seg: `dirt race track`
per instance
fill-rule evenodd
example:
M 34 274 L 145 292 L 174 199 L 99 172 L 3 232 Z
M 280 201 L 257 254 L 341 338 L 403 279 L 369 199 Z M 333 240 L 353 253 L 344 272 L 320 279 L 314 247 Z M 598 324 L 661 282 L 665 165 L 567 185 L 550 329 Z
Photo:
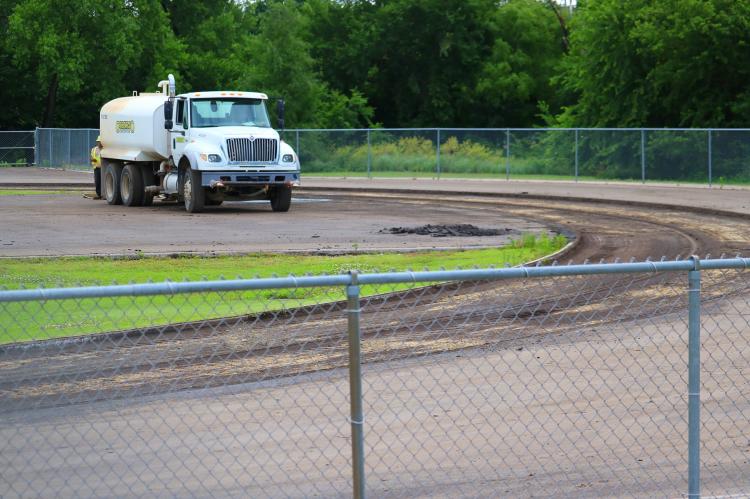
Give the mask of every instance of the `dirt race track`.
M 679 496 L 684 490 L 685 275 L 661 275 L 444 285 L 363 300 L 362 331 L 364 342 L 368 490 L 373 497 L 456 496 Z M 345 320 L 340 302 L 278 313 L 163 328 L 159 334 L 132 333 L 99 342 L 54 343 L 0 350 L 1 440 L 10 443 L 0 455 L 1 495 L 82 495 L 279 496 L 345 496 L 349 490 Z M 419 182 L 398 182 L 410 192 L 397 192 L 386 180 L 372 185 L 383 192 L 340 191 L 360 187 L 336 180 L 313 180 L 288 214 L 274 214 L 264 205 L 239 205 L 190 216 L 174 205 L 130 210 L 68 195 L 0 198 L 0 255 L 27 255 L 258 251 L 265 250 L 344 251 L 477 245 L 473 239 L 378 234 L 381 228 L 432 223 L 463 223 L 533 232 L 552 230 L 576 236 L 577 243 L 564 258 L 575 262 L 746 253 L 750 247 L 750 219 L 741 200 L 746 191 L 664 188 L 637 192 L 638 202 L 602 202 L 618 198 L 609 185 L 597 190 L 597 203 L 582 201 L 576 187 L 565 185 L 556 199 L 553 185 L 523 185 L 525 197 L 487 196 L 493 184 L 480 183 L 469 193 L 439 194 Z M 750 332 L 746 274 L 708 275 L 704 285 L 707 345 L 706 386 L 716 386 L 707 398 L 705 433 L 725 431 L 735 436 L 708 441 L 706 487 L 718 495 L 750 493 L 747 436 L 750 431 Z M 53 442 L 54 451 L 38 452 L 43 442 Z M 457 181 L 440 184 L 443 190 L 457 190 Z M 177 454 L 186 452 L 179 467 L 170 464 Z

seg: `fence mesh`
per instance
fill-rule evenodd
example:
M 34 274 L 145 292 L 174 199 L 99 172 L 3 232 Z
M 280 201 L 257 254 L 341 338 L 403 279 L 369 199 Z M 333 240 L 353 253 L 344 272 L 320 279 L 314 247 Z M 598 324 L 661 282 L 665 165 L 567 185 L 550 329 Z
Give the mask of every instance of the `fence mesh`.
M 749 131 L 742 129 L 723 130 L 687 129 L 388 129 L 318 130 L 292 129 L 281 132 L 281 137 L 295 148 L 301 160 L 303 174 L 349 176 L 465 177 L 527 179 L 531 178 L 585 180 L 657 181 L 730 184 L 748 182 Z M 39 129 L 35 132 L 0 132 L 0 162 L 78 169 L 89 169 L 89 152 L 98 134 L 97 129 Z
M 90 169 L 90 151 L 94 144 L 99 133 L 97 129 L 41 129 L 37 130 L 36 141 L 36 166 L 73 169 Z
M 432 275 L 432 281 L 403 284 L 366 284 L 360 287 L 366 492 L 373 497 L 418 496 L 679 496 L 687 492 L 687 280 L 685 271 L 491 280 L 453 281 L 449 273 Z M 0 460 L 3 471 L 1 496 L 204 495 L 325 497 L 350 495 L 353 479 L 346 293 L 340 286 L 52 300 L 0 302 Z M 703 271 L 701 466 L 704 492 L 714 495 L 744 494 L 750 490 L 750 296 L 747 270 Z
M 34 131 L 0 131 L 0 166 L 4 165 L 11 166 L 22 166 L 34 164 Z
M 363 351 L 374 350 L 390 364 L 367 363 L 364 375 L 367 422 L 368 483 L 373 496 L 586 496 L 599 497 L 615 490 L 630 496 L 678 495 L 685 490 L 686 448 L 686 324 L 684 283 L 675 281 L 673 274 L 643 277 L 578 277 L 496 283 L 465 283 L 431 288 L 409 294 L 392 310 L 366 299 L 363 335 Z M 643 303 L 643 293 L 651 294 L 657 299 Z M 400 311 L 405 301 L 409 306 L 409 313 Z
M 727 270 L 703 271 L 701 370 L 701 451 L 702 491 L 705 496 L 734 495 L 738 497 L 750 494 L 750 372 L 750 283 L 748 271 Z
M 341 290 L 316 289 L 202 294 L 196 295 L 109 298 L 5 304 L 0 310 L 6 340 L 17 341 L 0 352 L 2 395 L 0 433 L 4 479 L 0 485 L 1 496 L 208 495 L 278 496 L 338 495 L 350 490 L 347 396 L 345 322 L 339 314 Z M 20 338 L 37 339 L 60 335 L 67 339 L 19 343 Z M 83 331 L 110 331 L 96 336 L 70 338 Z

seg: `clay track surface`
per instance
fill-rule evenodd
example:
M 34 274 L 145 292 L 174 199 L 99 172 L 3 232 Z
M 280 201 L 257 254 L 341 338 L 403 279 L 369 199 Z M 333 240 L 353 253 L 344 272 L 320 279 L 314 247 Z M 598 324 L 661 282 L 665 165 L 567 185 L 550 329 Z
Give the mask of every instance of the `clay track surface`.
M 403 292 L 381 287 L 378 296 L 362 299 L 362 310 L 368 489 L 376 497 L 535 496 L 678 496 L 685 488 L 685 276 L 666 274 L 439 284 Z M 0 350 L 1 438 L 3 442 L 1 495 L 78 496 L 250 496 L 347 497 L 350 489 L 350 452 L 346 369 L 346 319 L 340 289 L 327 304 L 100 337 L 94 342 L 57 342 Z M 661 208 L 612 204 L 419 194 L 395 195 L 315 191 L 333 202 L 303 207 L 335 219 L 352 214 L 329 209 L 336 206 L 357 206 L 361 216 L 368 206 L 402 215 L 393 225 L 412 225 L 412 213 L 463 222 L 516 220 L 577 235 L 577 244 L 564 258 L 575 262 L 698 254 L 745 253 L 750 245 L 748 217 L 683 212 L 679 207 Z M 747 493 L 747 353 L 747 279 L 742 273 L 705 273 L 703 292 L 706 320 L 705 487 L 717 493 Z
M 329 369 L 346 365 L 345 316 L 332 291 L 333 303 L 257 315 L 160 327 L 108 336 L 93 342 L 50 342 L 27 348 L 4 348 L 0 354 L 0 388 L 4 398 L 3 411 L 140 395 L 249 382 Z M 384 286 L 376 291 L 381 295 L 363 300 L 362 336 L 378 340 L 365 342 L 364 357 L 367 363 L 491 345 L 513 348 L 548 337 L 561 338 L 560 334 L 582 325 L 582 318 L 589 317 L 590 324 L 660 316 L 666 310 L 684 306 L 683 276 L 664 276 L 572 278 L 546 282 L 512 281 L 480 283 L 438 284 L 415 290 L 396 293 Z M 577 244 L 564 258 L 574 262 L 655 258 L 745 252 L 750 246 L 750 222 L 743 216 L 686 215 L 680 210 L 548 201 L 536 202 L 457 196 L 448 200 L 441 196 L 411 194 L 407 197 L 363 194 L 336 198 L 350 205 L 396 206 L 404 213 L 421 213 L 437 204 L 451 213 L 464 213 L 468 220 L 532 220 L 539 225 L 578 235 Z M 736 289 L 737 283 L 731 280 L 715 284 L 712 294 Z M 334 198 L 334 193 L 319 193 Z
M 105 202 L 82 198 L 78 192 L 67 195 L 5 196 L 0 201 L 0 256 L 16 257 L 35 256 L 167 254 L 177 253 L 216 254 L 252 252 L 307 252 L 336 253 L 368 250 L 399 251 L 419 249 L 472 247 L 503 244 L 522 233 L 538 233 L 546 230 L 545 226 L 528 217 L 493 212 L 467 213 L 465 208 L 429 203 L 402 202 L 396 199 L 365 198 L 342 195 L 329 196 L 325 193 L 296 195 L 292 209 L 287 213 L 273 213 L 268 202 L 246 203 L 227 203 L 223 206 L 207 208 L 202 214 L 188 214 L 179 204 L 158 202 L 152 207 L 131 208 L 109 205 Z M 466 223 L 468 218 L 476 225 L 512 230 L 512 234 L 479 238 L 469 237 L 434 238 L 426 236 L 410 237 L 379 232 L 390 227 Z

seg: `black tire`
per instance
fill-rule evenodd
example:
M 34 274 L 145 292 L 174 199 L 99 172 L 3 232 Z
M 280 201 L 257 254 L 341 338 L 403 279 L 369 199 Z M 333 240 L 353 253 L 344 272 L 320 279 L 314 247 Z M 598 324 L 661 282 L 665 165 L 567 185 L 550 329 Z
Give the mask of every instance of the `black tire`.
M 154 193 L 145 192 L 145 188 L 148 186 L 156 185 L 156 176 L 154 175 L 152 167 L 149 165 L 145 165 L 140 169 L 143 177 L 144 193 L 142 204 L 142 206 L 151 206 L 153 203 Z
M 139 165 L 130 164 L 126 164 L 121 174 L 120 187 L 120 191 L 123 205 L 130 206 L 141 206 L 144 198 L 144 189 L 142 173 Z
M 103 177 L 103 186 L 107 203 L 111 205 L 117 205 L 122 204 L 122 200 L 120 190 L 120 183 L 122 171 L 122 165 L 117 163 L 109 163 L 105 168 Z
M 274 187 L 270 194 L 270 199 L 272 210 L 275 212 L 287 212 L 290 208 L 292 196 L 292 191 L 291 187 L 283 186 Z
M 201 184 L 202 177 L 201 172 L 191 169 L 185 170 L 182 189 L 184 201 L 184 205 L 187 212 L 192 213 L 197 213 L 203 210 L 205 203 L 205 191 Z

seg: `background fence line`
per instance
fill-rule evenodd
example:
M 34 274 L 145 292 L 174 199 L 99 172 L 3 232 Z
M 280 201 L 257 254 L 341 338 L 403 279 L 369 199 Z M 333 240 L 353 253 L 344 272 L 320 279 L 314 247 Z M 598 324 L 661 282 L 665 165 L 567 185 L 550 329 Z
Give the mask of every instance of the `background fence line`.
M 162 298 L 180 308 L 175 299 L 179 296 L 206 298 L 209 294 L 249 291 L 263 293 L 271 290 L 297 292 L 301 308 L 277 311 L 267 308 L 262 312 L 275 339 L 265 354 L 274 356 L 278 349 L 285 357 L 309 347 L 316 356 L 329 355 L 336 344 L 346 341 L 347 353 L 335 365 L 348 366 L 349 408 L 348 419 L 352 452 L 348 457 L 351 477 L 328 474 L 320 469 L 322 482 L 311 482 L 312 491 L 326 495 L 328 485 L 342 494 L 341 480 L 349 480 L 352 497 L 362 498 L 371 490 L 376 496 L 383 493 L 378 480 L 366 481 L 369 475 L 382 480 L 383 462 L 388 472 L 416 482 L 425 490 L 441 490 L 442 486 L 455 487 L 451 491 L 456 493 L 488 490 L 503 494 L 503 479 L 490 477 L 489 484 L 468 481 L 469 490 L 463 489 L 467 481 L 460 472 L 467 464 L 455 455 L 473 451 L 473 434 L 478 433 L 479 442 L 486 438 L 501 438 L 505 431 L 522 432 L 513 436 L 551 430 L 550 442 L 538 449 L 533 441 L 522 438 L 524 447 L 510 449 L 512 459 L 532 463 L 546 473 L 563 473 L 552 483 L 533 484 L 535 479 L 528 479 L 536 493 L 558 492 L 568 496 L 573 489 L 585 494 L 585 489 L 558 488 L 576 485 L 575 478 L 568 477 L 568 473 L 542 461 L 539 455 L 554 452 L 554 446 L 571 446 L 577 451 L 599 457 L 609 449 L 651 463 L 645 475 L 630 476 L 636 465 L 615 466 L 611 469 L 598 469 L 595 475 L 607 477 L 602 489 L 591 489 L 592 496 L 623 484 L 636 489 L 619 490 L 623 493 L 668 495 L 687 492 L 688 497 L 701 497 L 701 470 L 710 474 L 709 488 L 712 494 L 746 492 L 750 486 L 747 460 L 739 462 L 736 452 L 747 444 L 746 439 L 727 438 L 725 434 L 747 436 L 750 406 L 746 390 L 750 377 L 745 371 L 750 350 L 750 312 L 748 308 L 748 276 L 744 273 L 750 266 L 750 258 L 712 259 L 702 260 L 692 256 L 689 260 L 596 264 L 443 271 L 397 272 L 362 274 L 355 272 L 337 275 L 188 282 L 173 282 L 67 288 L 0 290 L 0 333 L 7 333 L 12 323 L 19 321 L 18 314 L 28 314 L 36 320 L 19 323 L 22 329 L 44 324 L 44 313 L 73 312 L 87 301 L 125 299 L 127 317 L 138 317 L 141 313 L 139 307 L 152 302 L 136 302 L 138 298 Z M 53 470 L 60 466 L 49 446 L 60 439 L 68 443 L 67 425 L 47 424 L 48 415 L 43 418 L 41 431 L 25 411 L 24 390 L 28 391 L 29 400 L 40 400 L 51 381 L 65 379 L 60 373 L 38 373 L 51 366 L 53 370 L 67 364 L 56 358 L 64 355 L 65 344 L 77 355 L 85 349 L 71 339 L 64 343 L 34 343 L 25 348 L 23 343 L 0 345 L 0 372 L 4 372 L 0 397 L 0 412 L 11 410 L 5 423 L 0 423 L 0 454 L 7 461 L 4 469 L 9 470 L 0 491 L 4 495 L 33 493 L 41 496 L 60 492 L 45 474 L 26 470 L 26 466 L 45 468 L 53 477 Z M 493 332 L 486 347 L 463 345 L 459 347 L 419 353 L 418 349 L 436 339 L 443 341 L 472 329 L 474 323 L 487 325 L 489 314 L 513 323 L 520 321 L 520 332 L 566 325 L 565 333 L 557 332 L 546 350 L 526 344 L 526 350 L 546 352 L 550 360 L 542 367 L 548 379 L 538 380 L 539 374 L 528 377 L 518 370 L 530 362 L 523 347 L 509 349 L 501 344 Z M 257 414 L 250 410 L 251 420 L 240 425 L 234 439 L 246 438 L 242 431 L 254 426 L 253 441 L 262 447 L 250 454 L 255 464 L 266 470 L 267 477 L 249 475 L 238 482 L 249 488 L 260 487 L 256 492 L 289 494 L 293 485 L 283 476 L 277 483 L 273 468 L 280 458 L 276 452 L 294 453 L 294 448 L 286 446 L 285 442 L 296 445 L 295 428 L 286 428 L 286 434 L 275 434 L 273 430 L 251 422 Z M 470 384 L 449 389 L 451 380 L 461 378 L 464 371 L 469 372 L 467 380 L 481 375 L 493 386 L 495 375 L 510 387 L 512 393 L 501 395 L 502 399 L 519 397 L 524 406 L 534 408 L 530 418 L 514 423 L 514 413 L 495 414 L 492 403 L 488 407 L 471 405 L 467 395 L 477 388 Z M 593 412 L 591 424 L 606 417 L 628 421 L 624 435 L 616 427 L 605 426 L 604 447 L 584 437 L 589 430 L 585 419 L 582 425 L 553 412 L 548 402 L 536 401 L 543 393 L 534 394 L 528 383 L 547 387 L 550 393 L 571 393 L 574 402 Z M 616 389 L 610 386 L 608 369 L 598 370 L 591 365 L 592 359 L 611 362 L 599 356 L 607 353 L 606 347 L 596 346 L 614 338 L 634 359 L 619 359 L 628 375 L 634 377 L 627 393 L 619 393 L 617 401 L 627 412 L 618 416 L 612 408 L 599 407 L 598 395 Z M 122 333 L 85 346 L 87 362 L 94 362 L 96 355 L 103 355 L 116 377 L 128 371 L 128 362 L 118 352 L 137 346 L 136 361 L 143 364 L 148 353 L 137 341 L 147 336 L 133 334 L 128 338 Z M 394 423 L 402 423 L 402 417 L 422 421 L 421 412 L 428 409 L 431 414 L 443 406 L 454 411 L 448 423 L 441 423 L 432 429 L 413 429 L 399 439 L 389 437 L 391 429 L 389 411 L 401 400 L 399 392 L 404 389 L 427 406 L 412 404 L 410 396 L 403 401 L 405 408 L 394 414 Z M 107 424 L 100 421 L 93 406 L 87 410 L 85 400 L 63 396 L 54 399 L 54 404 L 73 407 L 71 417 L 96 427 L 97 439 L 112 439 L 108 425 L 119 425 L 116 419 Z M 514 466 L 505 462 L 504 453 L 492 447 L 488 449 L 479 445 L 469 468 L 480 470 L 487 464 L 503 476 L 502 466 Z M 169 469 L 184 469 L 193 452 L 182 436 L 177 447 L 166 446 L 168 452 L 159 456 L 170 461 L 160 464 Z M 672 452 L 683 452 L 678 464 L 660 456 L 658 446 L 652 450 L 643 435 L 663 436 L 676 448 L 663 451 L 673 458 Z M 326 391 L 326 400 L 318 400 L 310 393 L 298 403 L 305 414 L 329 405 L 334 398 L 341 404 L 340 395 Z M 126 486 L 129 493 L 145 488 L 146 494 L 158 490 L 176 492 L 172 489 L 159 489 L 139 482 L 141 476 L 128 477 L 126 471 L 112 487 Z M 319 288 L 344 290 L 343 306 L 335 306 L 342 297 L 341 292 L 329 292 L 330 306 L 318 297 L 312 309 L 305 304 L 305 292 Z M 585 327 L 605 330 L 590 341 L 584 340 L 573 350 L 562 349 L 567 336 L 574 337 Z M 508 295 L 494 297 L 489 288 L 502 291 L 503 287 L 486 288 L 487 284 L 501 280 L 517 287 L 508 291 L 520 302 L 517 309 L 509 308 Z M 392 348 L 413 348 L 418 350 L 392 357 L 385 345 L 401 326 L 409 328 Z M 102 488 L 96 476 L 77 471 L 76 477 L 95 494 L 106 494 L 110 489 Z M 649 403 L 665 404 L 672 410 L 644 419 L 628 419 L 647 410 L 646 398 Z M 320 466 L 328 462 L 329 448 L 306 448 L 305 453 L 319 456 L 318 460 L 304 460 L 305 466 Z M 154 348 L 159 364 L 169 357 L 160 331 L 147 345 Z M 44 352 L 51 357 L 25 379 L 19 374 L 27 363 Z M 732 406 L 723 409 L 716 404 L 722 401 L 719 386 L 736 386 L 740 395 L 730 395 Z M 580 364 L 579 356 L 590 359 L 577 372 L 585 383 L 557 373 Z M 279 374 L 290 379 L 286 386 L 310 381 L 305 372 L 290 371 Z M 707 375 L 709 412 L 702 410 L 701 389 L 701 373 L 704 369 Z M 330 339 L 322 343 L 322 350 L 309 340 L 316 327 L 323 327 Z M 481 293 L 484 310 L 477 310 L 477 303 L 460 308 L 465 291 L 469 296 Z M 192 485 L 192 491 L 203 490 L 210 492 L 209 483 L 216 487 L 216 477 L 211 476 Z M 225 415 L 227 428 L 232 428 L 233 418 L 245 417 L 242 407 L 234 407 Z M 392 461 L 402 445 L 415 455 L 408 462 Z M 452 396 L 435 395 L 436 401 L 421 400 L 423 390 L 448 391 Z M 98 400 L 114 397 L 114 388 L 103 389 L 101 384 L 93 396 Z M 439 475 L 435 475 L 427 457 L 436 453 L 444 456 L 438 464 Z M 257 335 L 252 327 L 261 328 L 258 315 L 243 335 L 244 341 Z M 702 276 L 711 272 L 735 270 L 737 274 L 711 274 L 705 283 L 706 297 L 701 294 Z M 285 343 L 287 336 L 294 337 L 298 328 L 303 328 L 303 344 Z M 250 383 L 243 389 L 262 397 L 264 386 Z M 412 484 L 403 483 L 387 490 L 391 494 L 408 491 Z M 225 344 L 224 333 L 213 325 L 206 339 L 216 336 Z M 228 402 L 210 399 L 206 402 L 217 412 Z M 189 403 L 180 419 L 188 417 L 190 411 L 197 411 L 202 406 Z M 410 285 L 398 292 L 393 304 L 389 305 L 395 285 Z M 128 425 L 139 426 L 138 414 L 128 415 Z M 723 475 L 728 463 L 738 469 L 736 475 Z M 185 333 L 190 343 L 201 337 L 187 329 Z M 87 455 L 75 457 L 85 463 L 99 461 Z M 272 293 L 264 296 L 263 301 L 290 295 Z M 310 323 L 317 310 L 324 325 Z M 721 355 L 729 355 L 727 348 L 733 349 L 731 362 L 722 361 Z M 380 392 L 386 403 L 385 408 L 377 409 L 381 405 L 375 395 Z M 276 489 L 266 489 L 259 481 L 270 480 Z M 446 358 L 440 356 L 444 352 L 468 352 Z M 268 444 L 263 444 L 265 432 L 275 435 Z M 723 462 L 721 469 L 702 461 L 704 454 L 707 462 Z M 509 380 L 516 375 L 524 382 L 515 386 Z M 46 438 L 34 438 L 35 431 L 50 433 Z M 458 448 L 453 448 L 451 437 L 457 431 Z M 294 326 L 295 310 L 300 310 L 300 323 Z M 343 330 L 329 330 L 334 322 L 342 324 Z M 635 297 L 654 296 L 639 305 Z M 234 455 L 232 463 L 244 467 L 245 463 Z M 674 343 L 664 343 L 665 334 L 674 336 Z M 540 284 L 540 289 L 529 289 L 525 282 Z M 303 470 L 302 481 L 295 486 L 303 487 L 308 475 Z M 487 412 L 483 421 L 477 423 L 476 414 Z M 271 443 L 287 450 L 264 449 Z M 654 308 L 648 312 L 630 308 L 647 306 Z M 162 304 L 159 317 L 170 317 Z M 702 319 L 710 334 L 701 335 Z M 590 306 L 598 302 L 604 305 L 599 312 Z M 653 380 L 661 378 L 663 372 L 667 386 Z M 483 392 L 479 400 L 488 400 L 491 394 Z M 626 280 L 596 280 L 619 276 Z M 410 308 L 427 307 L 411 315 Z M 163 476 L 156 474 L 149 480 L 158 482 Z M 467 417 L 473 423 L 467 426 L 465 422 L 454 426 Z M 717 363 L 725 366 L 718 372 L 712 366 Z M 641 365 L 652 357 L 655 365 Z M 566 278 L 578 279 L 574 282 L 553 280 Z M 84 410 L 79 413 L 75 404 L 83 404 Z M 728 304 L 732 306 L 728 313 L 722 307 Z M 228 325 L 232 322 L 224 319 L 219 325 Z M 379 332 L 388 323 L 389 332 Z M 263 358 L 248 358 L 257 364 Z M 520 464 L 521 469 L 527 469 L 532 464 Z M 213 366 L 213 355 L 205 360 Z M 647 352 L 646 357 L 638 357 L 638 352 Z M 88 433 L 78 428 L 75 435 Z M 585 394 L 593 400 L 579 400 Z M 159 330 L 157 326 L 148 326 L 148 330 Z M 461 329 L 452 328 L 455 320 Z M 665 359 L 675 363 L 664 366 Z M 615 425 L 614 421 L 603 421 L 608 425 Z M 500 456 L 500 462 L 488 461 Z M 188 350 L 181 350 L 181 356 L 187 355 Z M 531 389 L 531 399 L 524 395 Z M 726 450 L 728 456 L 716 455 Z M 609 433 L 618 438 L 608 440 Z M 97 482 L 96 489 L 88 480 Z M 580 394 L 573 388 L 580 385 Z M 562 485 L 567 480 L 574 480 L 570 484 Z M 109 357 L 121 359 L 114 363 Z M 237 319 L 236 326 L 245 323 Z M 227 359 L 237 359 L 236 353 Z M 14 405 L 19 414 L 14 417 Z M 80 451 L 71 443 L 74 452 Z M 700 355 L 704 348 L 708 355 Z M 551 381 L 558 386 L 547 386 Z M 482 425 L 491 424 L 491 430 Z M 25 458 L 30 462 L 17 462 Z M 731 333 L 731 337 L 720 338 Z
M 419 176 L 431 178 L 462 177 L 520 179 L 619 180 L 645 183 L 650 181 L 703 183 L 707 185 L 750 182 L 750 129 L 700 128 L 696 129 L 674 128 L 492 128 L 478 129 L 456 128 L 394 128 L 390 129 L 289 129 L 282 132 L 282 137 L 294 145 L 300 157 L 304 175 L 372 176 Z M 98 133 L 96 129 L 39 129 L 26 132 L 0 132 L 0 164 L 33 164 L 44 167 L 89 169 L 88 154 Z

